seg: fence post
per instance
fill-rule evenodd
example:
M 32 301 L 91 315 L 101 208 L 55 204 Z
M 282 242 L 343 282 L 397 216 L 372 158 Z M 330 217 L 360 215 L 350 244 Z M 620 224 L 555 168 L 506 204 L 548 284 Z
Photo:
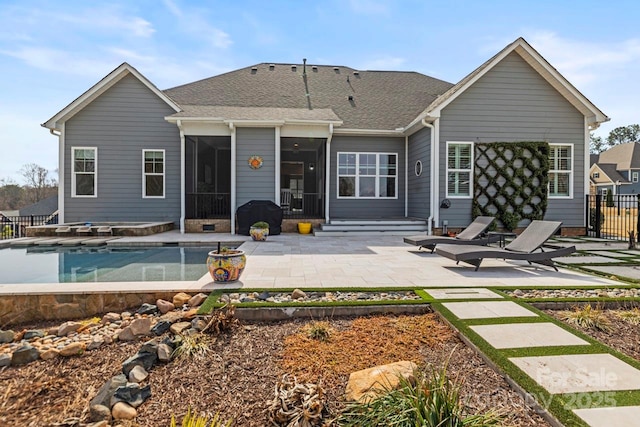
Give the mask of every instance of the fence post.
M 30 215 L 30 226 L 34 226 L 34 215 Z
M 636 240 L 639 244 L 640 242 L 640 194 L 638 194 L 637 197 L 636 216 L 637 220 L 636 227 Z
M 602 195 L 598 193 L 595 197 L 595 230 L 596 234 L 595 237 L 600 239 L 601 235 L 601 205 Z

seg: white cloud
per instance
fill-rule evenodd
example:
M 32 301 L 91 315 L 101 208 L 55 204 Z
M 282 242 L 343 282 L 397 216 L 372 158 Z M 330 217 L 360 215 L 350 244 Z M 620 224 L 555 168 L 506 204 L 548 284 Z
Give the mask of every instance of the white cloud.
M 80 56 L 71 52 L 43 47 L 21 47 L 12 51 L 0 50 L 0 54 L 2 54 L 20 59 L 32 67 L 44 70 L 84 76 L 95 76 L 105 74 L 105 70 L 109 70 L 116 67 L 112 62 L 102 56 L 98 60 Z
M 164 0 L 164 5 L 176 19 L 178 28 L 182 32 L 191 36 L 196 40 L 207 40 L 213 46 L 220 49 L 226 49 L 233 43 L 229 34 L 209 23 L 207 19 L 208 15 L 208 11 L 200 9 L 188 9 L 181 7 L 172 0 Z

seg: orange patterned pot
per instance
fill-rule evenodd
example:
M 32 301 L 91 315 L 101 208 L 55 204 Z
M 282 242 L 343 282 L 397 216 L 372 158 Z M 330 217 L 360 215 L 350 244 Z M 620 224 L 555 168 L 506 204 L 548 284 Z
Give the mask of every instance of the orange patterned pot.
M 208 269 L 215 283 L 216 282 L 231 282 L 239 279 L 246 265 L 246 256 L 243 250 L 230 250 L 219 253 L 217 250 L 208 252 L 207 265 Z

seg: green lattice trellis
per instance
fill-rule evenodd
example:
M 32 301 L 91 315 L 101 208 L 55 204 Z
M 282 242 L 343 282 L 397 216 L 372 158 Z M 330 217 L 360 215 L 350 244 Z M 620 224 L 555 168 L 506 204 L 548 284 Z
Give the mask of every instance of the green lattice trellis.
M 543 219 L 547 206 L 547 196 L 549 161 L 549 144 L 545 142 L 496 142 L 492 143 L 475 143 L 474 196 L 472 214 L 474 218 L 480 215 L 493 215 L 508 230 L 514 229 L 519 221 L 525 219 L 530 220 Z

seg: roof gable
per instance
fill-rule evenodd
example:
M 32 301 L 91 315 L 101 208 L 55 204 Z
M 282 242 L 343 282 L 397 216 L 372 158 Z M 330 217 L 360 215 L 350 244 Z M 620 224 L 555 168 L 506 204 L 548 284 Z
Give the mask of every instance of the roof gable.
M 521 56 L 524 60 L 570 103 L 583 114 L 587 117 L 588 123 L 594 130 L 601 123 L 610 119 L 583 95 L 533 48 L 523 39 L 523 38 L 519 38 L 507 46 L 452 87 L 446 92 L 433 101 L 409 126 L 413 125 L 423 119 L 430 117 L 439 117 L 442 110 L 510 54 L 514 52 Z
M 618 170 L 640 169 L 640 143 L 633 142 L 629 143 L 617 144 L 607 150 L 600 153 L 598 162 L 616 164 Z
M 42 125 L 42 126 L 52 130 L 60 130 L 62 124 L 71 118 L 94 100 L 113 86 L 126 76 L 130 74 L 139 80 L 144 85 L 177 112 L 181 111 L 181 107 L 173 100 L 159 89 L 132 66 L 125 62 L 90 88 Z
M 614 184 L 617 182 L 622 183 L 628 183 L 628 180 L 619 173 L 616 169 L 616 165 L 608 163 L 599 163 L 597 164 L 593 164 L 590 169 L 590 176 L 594 177 L 593 176 L 593 172 L 597 172 L 600 171 L 604 177 L 602 175 L 598 178 L 591 178 L 597 184 L 607 183 Z

